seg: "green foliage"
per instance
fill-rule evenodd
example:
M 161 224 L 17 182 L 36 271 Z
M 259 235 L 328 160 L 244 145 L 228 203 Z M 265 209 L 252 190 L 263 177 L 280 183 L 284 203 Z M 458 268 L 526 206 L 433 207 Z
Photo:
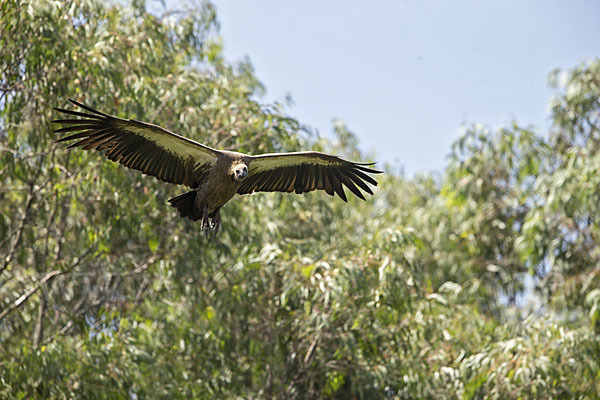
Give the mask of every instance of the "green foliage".
M 553 102 L 553 133 L 543 136 L 517 124 L 495 132 L 475 124 L 454 144 L 447 169 L 439 176 L 424 175 L 411 179 L 386 173 L 373 197 L 364 203 L 352 197 L 347 205 L 320 192 L 305 195 L 261 194 L 240 197 L 224 206 L 222 231 L 216 240 L 207 239 L 194 224 L 178 218 L 165 201 L 182 190 L 108 162 L 97 154 L 56 147 L 49 122 L 70 96 L 113 114 L 156 123 L 210 145 L 251 153 L 309 148 L 333 151 L 354 159 L 365 159 L 352 132 L 338 120 L 333 124 L 338 140 L 333 144 L 313 137 L 278 104 L 261 104 L 263 88 L 247 61 L 232 65 L 222 55 L 214 6 L 206 1 L 185 12 L 152 15 L 139 0 L 128 6 L 89 0 L 61 2 L 8 0 L 0 4 L 0 319 L 0 397 L 7 398 L 537 398 L 597 398 L 600 390 L 599 193 L 598 117 L 600 110 L 600 61 L 552 75 L 561 92 Z

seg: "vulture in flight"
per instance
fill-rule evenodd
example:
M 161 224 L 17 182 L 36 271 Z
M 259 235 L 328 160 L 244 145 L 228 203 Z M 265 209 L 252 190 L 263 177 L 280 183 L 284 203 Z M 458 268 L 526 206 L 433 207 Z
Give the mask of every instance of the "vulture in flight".
M 376 180 L 369 175 L 383 172 L 370 168 L 374 163 L 357 163 L 348 161 L 336 156 L 314 151 L 252 155 L 215 149 L 169 131 L 156 125 L 131 119 L 127 120 L 106 114 L 71 99 L 69 101 L 87 112 L 56 108 L 58 112 L 82 118 L 57 119 L 51 122 L 67 126 L 54 131 L 58 133 L 76 132 L 56 141 L 78 140 L 67 147 L 81 147 L 85 150 L 95 149 L 111 160 L 169 183 L 187 186 L 193 190 L 168 200 L 179 212 L 180 216 L 196 221 L 201 220 L 201 229 L 218 231 L 220 223 L 220 208 L 236 194 L 250 194 L 256 192 L 294 192 L 298 194 L 323 189 L 330 195 L 337 194 L 342 200 L 347 201 L 343 186 L 365 201 L 361 190 L 372 195 L 372 189 L 366 184 L 377 185 Z

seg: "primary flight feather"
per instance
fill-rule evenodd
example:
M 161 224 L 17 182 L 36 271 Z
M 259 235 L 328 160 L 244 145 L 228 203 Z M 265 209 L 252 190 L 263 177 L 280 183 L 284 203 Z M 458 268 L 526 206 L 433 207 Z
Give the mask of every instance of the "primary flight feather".
M 103 113 L 74 100 L 69 101 L 87 112 L 56 108 L 59 112 L 82 118 L 76 119 L 58 119 L 51 122 L 67 125 L 54 131 L 58 133 L 76 132 L 56 141 L 78 140 L 67 148 L 81 147 L 86 150 L 96 149 L 111 160 L 166 182 L 188 186 L 193 190 L 168 200 L 179 212 L 181 217 L 187 217 L 194 221 L 201 220 L 201 229 L 218 231 L 220 223 L 220 208 L 236 194 L 248 194 L 260 191 L 266 192 L 273 191 L 303 193 L 315 190 L 324 190 L 330 195 L 336 194 L 346 202 L 344 186 L 359 198 L 365 200 L 361 190 L 369 194 L 374 194 L 368 185 L 377 186 L 377 181 L 369 175 L 383 172 L 368 167 L 374 164 L 351 162 L 336 156 L 315 151 L 253 155 L 214 149 L 169 131 L 156 125 L 131 119 L 127 120 Z

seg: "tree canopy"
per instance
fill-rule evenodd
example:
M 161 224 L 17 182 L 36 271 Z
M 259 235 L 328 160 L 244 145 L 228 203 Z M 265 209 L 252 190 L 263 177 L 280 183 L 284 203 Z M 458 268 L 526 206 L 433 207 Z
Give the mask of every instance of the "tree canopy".
M 249 61 L 231 62 L 222 55 L 215 6 L 205 1 L 181 11 L 148 12 L 143 1 L 108 4 L 95 0 L 8 0 L 0 3 L 0 397 L 7 398 L 479 398 L 599 398 L 600 388 L 600 60 L 592 60 L 567 71 L 554 71 L 549 78 L 558 91 L 552 102 L 552 129 L 545 133 L 516 123 L 497 131 L 475 123 L 453 144 L 446 169 L 438 174 L 426 173 L 410 179 L 387 170 L 371 200 L 333 201 L 321 192 L 302 195 L 264 194 L 240 197 L 225 205 L 223 227 L 217 240 L 207 239 L 195 224 L 180 218 L 165 201 L 182 190 L 107 161 L 97 154 L 58 147 L 49 121 L 57 117 L 52 107 L 66 107 L 69 96 L 119 116 L 155 123 L 211 146 L 252 153 L 314 149 L 331 151 L 353 159 L 370 159 L 359 148 L 354 134 L 341 122 L 334 123 L 337 141 L 326 141 L 289 115 L 285 104 L 261 102 L 264 89 Z

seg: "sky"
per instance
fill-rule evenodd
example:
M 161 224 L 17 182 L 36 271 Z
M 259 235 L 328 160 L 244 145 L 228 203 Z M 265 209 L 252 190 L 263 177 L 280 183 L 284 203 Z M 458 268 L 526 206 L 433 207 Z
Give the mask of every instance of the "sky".
M 536 127 L 543 135 L 549 128 L 549 101 L 555 91 L 548 86 L 548 74 L 555 68 L 568 69 L 600 55 L 600 1 L 508 0 L 404 0 L 394 1 L 370 0 L 212 0 L 216 6 L 226 58 L 233 62 L 247 56 L 267 90 L 264 101 L 283 100 L 288 93 L 295 102 L 288 113 L 319 131 L 322 136 L 332 137 L 332 120 L 340 117 L 359 138 L 361 150 L 374 153 L 378 161 L 392 163 L 410 176 L 419 171 L 442 171 L 453 143 L 465 125 L 477 122 L 494 128 L 516 120 L 520 125 Z

